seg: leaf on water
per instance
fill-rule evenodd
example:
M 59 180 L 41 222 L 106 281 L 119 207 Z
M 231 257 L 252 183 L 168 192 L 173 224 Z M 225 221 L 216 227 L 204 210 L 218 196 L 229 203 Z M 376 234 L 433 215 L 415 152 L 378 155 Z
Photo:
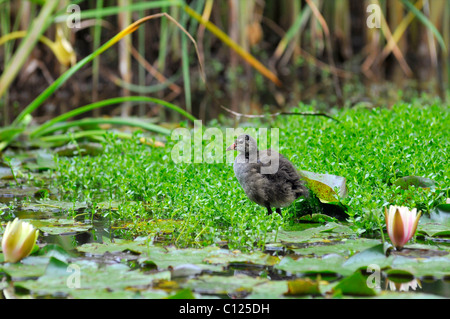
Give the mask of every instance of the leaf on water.
M 430 188 L 435 187 L 436 183 L 436 182 L 428 178 L 426 178 L 418 176 L 406 176 L 396 180 L 394 183 L 395 186 L 400 186 L 402 190 L 403 189 L 406 190 L 411 186 L 423 188 Z
M 54 152 L 60 156 L 72 157 L 73 156 L 83 156 L 88 155 L 93 156 L 97 156 L 103 153 L 103 148 L 102 144 L 98 143 L 90 142 L 81 142 L 77 144 L 79 145 L 69 144 L 65 145 L 55 149 Z
M 313 242 L 322 241 L 323 239 L 336 238 L 340 238 L 347 237 L 356 234 L 350 227 L 333 222 L 331 222 L 321 226 L 315 227 L 311 227 L 307 229 L 298 231 L 292 231 L 282 230 L 278 232 L 277 240 L 283 243 L 298 243 Z
M 133 252 L 137 254 L 155 252 L 165 252 L 164 248 L 152 246 L 148 246 L 145 241 L 135 241 L 119 239 L 115 239 L 114 244 L 113 242 L 97 243 L 90 243 L 84 244 L 76 248 L 78 251 L 97 255 L 101 255 L 107 252 L 112 253 L 116 252 L 129 251 Z
M 432 221 L 432 220 L 425 217 L 422 217 L 419 223 L 417 231 L 419 233 L 421 233 L 431 237 L 446 237 L 450 236 L 450 222 L 446 221 L 442 223 Z
M 166 298 L 168 299 L 195 299 L 195 297 L 191 290 L 189 289 L 182 289 L 180 290 L 174 294 Z
M 335 254 L 331 254 L 318 258 L 299 258 L 295 260 L 289 257 L 284 257 L 279 264 L 274 266 L 274 268 L 286 271 L 290 273 L 297 274 L 340 274 L 345 276 L 351 274 L 352 271 L 342 266 L 346 259 L 342 256 Z
M 361 268 L 366 269 L 370 264 L 375 264 L 382 269 L 390 266 L 394 258 L 393 256 L 386 257 L 385 253 L 384 244 L 378 244 L 352 256 L 342 266 L 350 270 L 355 271 Z
M 361 238 L 357 238 L 353 239 L 349 239 L 332 241 L 329 243 L 320 243 L 320 242 L 309 245 L 303 248 L 293 248 L 292 250 L 298 255 L 306 255 L 323 256 L 329 254 L 335 253 L 339 254 L 343 256 L 349 256 L 357 252 L 362 251 L 375 245 L 380 242 L 378 241 L 380 240 Z
M 347 194 L 346 180 L 344 177 L 328 174 L 322 174 L 310 172 L 308 171 L 300 170 L 300 173 L 304 178 L 307 184 L 307 185 L 320 200 L 322 203 L 326 203 L 338 201 L 340 198 L 344 198 Z M 334 190 L 338 187 L 339 191 L 337 194 Z
M 198 293 L 212 295 L 245 296 L 250 293 L 254 287 L 270 281 L 267 279 L 256 277 L 256 278 L 242 274 L 237 274 L 233 276 L 204 275 L 189 280 L 185 283 L 181 284 L 183 288 L 191 289 L 193 292 Z
M 9 197 L 13 198 L 15 197 L 19 198 L 20 197 L 34 197 L 36 193 L 41 191 L 43 189 L 36 187 L 26 187 L 22 188 L 0 188 L 0 198 L 3 197 Z
M 31 219 L 22 219 L 28 222 L 38 229 L 43 233 L 54 235 L 65 235 L 88 231 L 92 228 L 92 225 L 85 224 L 77 222 L 72 219 L 63 219 L 52 218 L 48 219 L 39 220 Z
M 43 257 L 30 256 L 17 263 L 6 263 L 0 266 L 0 271 L 5 273 L 9 275 L 14 280 L 18 279 L 22 280 L 29 277 L 37 277 L 43 275 L 47 266 L 49 258 Z
M 54 155 L 48 151 L 46 150 L 39 150 L 32 156 L 35 156 L 35 162 L 26 162 L 24 165 L 25 168 L 32 170 L 39 170 L 54 169 L 56 168 L 56 164 L 54 160 Z
M 77 298 L 86 298 L 96 296 L 102 296 L 102 298 L 111 298 L 119 292 L 134 289 L 140 293 L 141 289 L 143 290 L 142 295 L 144 295 L 147 288 L 154 280 L 170 280 L 170 272 L 166 271 L 149 274 L 145 274 L 139 271 L 130 270 L 130 268 L 123 264 L 105 265 L 98 265 L 94 263 L 81 260 L 73 263 L 65 263 L 53 257 L 51 257 L 46 268 L 46 272 L 36 280 L 27 280 L 14 282 L 15 286 L 29 290 L 33 294 L 38 295 L 69 296 L 71 295 Z M 126 294 L 126 298 L 136 297 L 140 297 L 135 294 Z M 166 297 L 165 292 L 159 297 Z M 156 293 L 151 291 L 151 297 Z
M 272 266 L 279 263 L 280 261 L 279 257 L 270 255 L 257 251 L 250 254 L 237 251 L 221 250 L 216 253 L 211 254 L 202 261 L 209 264 L 240 263 Z
M 450 275 L 450 255 L 445 255 L 447 256 L 424 258 L 412 258 L 400 256 L 396 256 L 394 260 L 391 265 L 392 269 L 405 271 L 411 274 L 416 277 L 429 276 L 436 278 L 440 278 Z
M 0 163 L 0 179 L 8 179 L 10 180 L 14 178 L 10 167 L 8 166 L 3 166 L 1 162 Z
M 440 204 L 436 206 L 430 211 L 430 218 L 435 221 L 442 223 L 446 223 L 450 224 L 450 204 Z
M 74 257 L 61 247 L 55 244 L 47 244 L 47 245 L 39 249 L 36 255 L 40 256 L 53 257 L 64 262 L 67 262 L 68 258 L 72 257 Z
M 339 292 L 345 295 L 362 296 L 374 296 L 378 293 L 374 289 L 369 287 L 367 283 L 367 278 L 362 275 L 360 271 L 355 271 L 352 275 L 341 280 L 333 289 L 334 292 Z
M 288 290 L 284 295 L 287 296 L 293 296 L 314 295 L 321 295 L 320 289 L 319 286 L 319 280 L 313 281 L 312 279 L 308 278 L 297 278 L 299 279 L 291 280 L 287 282 Z

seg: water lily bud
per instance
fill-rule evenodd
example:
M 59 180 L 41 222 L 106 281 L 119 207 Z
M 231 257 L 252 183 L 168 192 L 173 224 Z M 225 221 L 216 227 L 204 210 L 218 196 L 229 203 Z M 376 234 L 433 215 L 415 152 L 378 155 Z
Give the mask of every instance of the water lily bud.
M 387 231 L 393 245 L 399 250 L 412 238 L 416 231 L 419 219 L 420 219 L 421 213 L 417 214 L 417 209 L 412 209 L 411 211 L 408 207 L 396 206 L 390 206 L 388 212 L 385 207 L 385 216 Z
M 17 217 L 13 222 L 8 222 L 2 240 L 2 248 L 4 256 L 4 262 L 10 262 L 15 263 L 28 256 L 31 252 L 36 242 L 38 235 L 39 231 L 34 228 L 30 223 L 20 221 Z

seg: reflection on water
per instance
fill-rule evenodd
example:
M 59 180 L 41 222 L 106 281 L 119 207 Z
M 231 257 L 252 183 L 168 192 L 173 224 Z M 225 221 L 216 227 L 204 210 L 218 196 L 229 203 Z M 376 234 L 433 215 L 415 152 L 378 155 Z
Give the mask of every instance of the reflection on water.
M 450 298 L 450 282 L 447 278 L 441 279 L 421 279 L 415 278 L 408 282 L 397 282 L 386 278 L 384 284 L 382 284 L 383 290 L 389 291 L 400 292 L 413 292 L 420 293 L 431 294 L 443 297 Z
M 422 289 L 421 281 L 418 279 L 413 279 L 412 281 L 404 283 L 400 283 L 387 279 L 386 282 L 386 290 L 388 289 L 392 291 L 397 291 L 401 292 L 402 291 L 406 291 L 406 292 L 411 290 L 415 291 L 417 288 Z

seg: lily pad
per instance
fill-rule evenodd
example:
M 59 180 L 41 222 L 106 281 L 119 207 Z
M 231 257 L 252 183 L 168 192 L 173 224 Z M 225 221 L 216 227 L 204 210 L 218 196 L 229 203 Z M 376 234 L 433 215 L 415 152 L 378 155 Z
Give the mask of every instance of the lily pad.
M 352 273 L 352 271 L 347 269 L 342 266 L 346 260 L 345 257 L 335 254 L 331 254 L 329 255 L 323 256 L 320 258 L 299 258 L 295 260 L 289 257 L 284 257 L 279 264 L 274 266 L 274 268 L 286 271 L 286 272 L 299 275 L 302 274 L 310 275 L 315 274 L 335 274 L 348 275 Z
M 65 235 L 74 234 L 87 231 L 91 229 L 92 225 L 85 224 L 77 222 L 72 219 L 62 219 L 53 218 L 49 219 L 40 220 L 32 219 L 22 219 L 30 223 L 35 227 L 45 234 L 54 235 Z
M 430 211 L 430 218 L 434 221 L 442 223 L 446 223 L 450 224 L 450 204 L 440 204 L 436 206 Z
M 100 143 L 87 142 L 83 143 L 82 141 L 82 143 L 78 143 L 78 145 L 70 144 L 57 148 L 53 151 L 60 156 L 65 156 L 69 157 L 77 155 L 81 155 L 84 156 L 86 155 L 95 156 L 99 155 L 104 152 L 103 147 Z
M 338 223 L 331 222 L 317 227 L 312 227 L 304 230 L 296 231 L 291 231 L 281 230 L 277 236 L 277 240 L 283 243 L 294 243 L 317 242 L 327 240 L 334 237 L 341 238 L 355 234 L 353 230 L 349 227 Z
M 367 278 L 362 275 L 360 271 L 356 271 L 350 276 L 341 280 L 333 289 L 333 291 L 341 293 L 345 295 L 364 296 L 374 296 L 378 293 L 374 289 L 369 287 L 367 283 Z
M 392 263 L 391 267 L 393 269 L 406 271 L 416 277 L 429 276 L 436 278 L 440 278 L 450 275 L 450 258 L 448 256 L 425 258 L 410 258 L 401 256 L 397 256 Z
M 103 243 L 90 243 L 84 244 L 76 248 L 81 252 L 88 253 L 96 255 L 101 255 L 107 252 L 111 253 L 116 252 L 130 251 L 138 254 L 145 253 L 150 254 L 150 250 L 153 251 L 158 251 L 165 252 L 164 248 L 160 247 L 156 247 L 151 245 L 147 245 L 146 240 L 138 240 L 132 241 L 130 240 L 116 239 L 112 242 L 106 239 L 105 239 Z
M 406 176 L 396 180 L 394 183 L 395 186 L 400 186 L 400 188 L 405 190 L 409 188 L 411 186 L 423 188 L 430 188 L 435 187 L 436 183 L 436 182 L 428 178 L 426 178 L 418 176 Z
M 75 296 L 79 298 L 85 298 L 85 291 L 87 296 L 92 295 L 89 291 L 99 291 L 104 293 L 108 292 L 121 291 L 133 288 L 145 287 L 150 284 L 155 280 L 170 279 L 170 272 L 166 271 L 149 274 L 145 274 L 139 271 L 133 271 L 123 264 L 98 266 L 94 263 L 88 263 L 84 262 L 67 264 L 52 257 L 48 267 L 48 271 L 37 280 L 33 280 L 19 281 L 14 283 L 15 286 L 30 290 L 32 294 L 39 295 L 68 296 L 75 292 Z
M 186 283 L 182 284 L 183 288 L 189 288 L 194 292 L 209 295 L 229 296 L 242 297 L 250 294 L 254 286 L 260 285 L 269 281 L 268 279 L 256 277 L 256 278 L 242 274 L 237 274 L 231 277 L 227 276 L 204 275 L 188 280 Z
M 17 263 L 6 263 L 0 266 L 0 270 L 6 273 L 11 276 L 13 280 L 40 276 L 44 274 L 49 260 L 49 258 L 45 257 L 30 256 Z
M 378 241 L 380 240 L 361 238 L 354 239 L 350 239 L 338 240 L 327 242 L 320 242 L 312 244 L 302 248 L 294 248 L 292 249 L 296 254 L 301 255 L 317 256 L 321 256 L 329 254 L 336 253 L 343 256 L 350 256 L 357 252 L 362 251 L 375 245 L 380 242 Z
M 435 222 L 423 216 L 419 222 L 418 229 L 418 233 L 421 233 L 427 235 L 431 237 L 439 237 L 441 236 L 446 237 L 450 236 L 450 222 L 438 223 L 440 222 Z
M 214 253 L 212 253 L 202 261 L 211 264 L 241 263 L 249 264 L 262 265 L 272 266 L 280 262 L 279 257 L 266 254 L 257 251 L 250 254 L 239 252 L 241 251 L 231 251 L 222 249 Z
M 360 269 L 366 269 L 370 264 L 375 264 L 382 269 L 387 267 L 391 265 L 394 258 L 393 256 L 386 257 L 383 244 L 379 244 L 365 250 L 359 253 L 354 255 L 347 260 L 342 266 L 353 271 Z
M 0 197 L 20 198 L 25 197 L 34 197 L 36 193 L 40 191 L 41 189 L 42 188 L 34 187 L 25 187 L 23 188 L 0 188 Z
M 319 281 L 317 280 L 313 281 L 312 279 L 308 278 L 297 278 L 299 279 L 292 280 L 287 282 L 288 289 L 286 293 L 283 295 L 288 296 L 293 296 L 314 295 L 321 295 L 320 289 L 319 286 Z
M 268 281 L 252 287 L 251 294 L 246 297 L 246 299 L 277 299 L 289 297 L 290 296 L 285 296 L 287 289 L 287 282 L 289 281 L 283 280 L 279 280 L 275 281 Z
M 320 200 L 321 202 L 325 203 L 334 202 L 339 200 L 339 198 L 344 198 L 347 194 L 346 180 L 344 177 L 328 174 L 322 174 L 301 170 L 300 173 L 303 177 L 307 185 Z M 338 189 L 338 193 L 335 192 L 336 187 Z

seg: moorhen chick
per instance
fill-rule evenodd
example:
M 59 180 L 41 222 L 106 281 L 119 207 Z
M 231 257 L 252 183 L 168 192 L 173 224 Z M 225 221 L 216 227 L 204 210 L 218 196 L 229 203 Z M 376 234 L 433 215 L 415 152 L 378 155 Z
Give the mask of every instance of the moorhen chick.
M 226 151 L 237 150 L 239 153 L 234 162 L 234 173 L 249 199 L 258 204 L 267 208 L 268 214 L 272 214 L 272 207 L 276 207 L 276 212 L 281 215 L 281 207 L 287 207 L 298 198 L 302 196 L 309 197 L 309 191 L 293 164 L 282 155 L 269 149 L 262 151 L 258 151 L 256 140 L 246 133 L 238 137 L 233 144 L 228 147 Z

